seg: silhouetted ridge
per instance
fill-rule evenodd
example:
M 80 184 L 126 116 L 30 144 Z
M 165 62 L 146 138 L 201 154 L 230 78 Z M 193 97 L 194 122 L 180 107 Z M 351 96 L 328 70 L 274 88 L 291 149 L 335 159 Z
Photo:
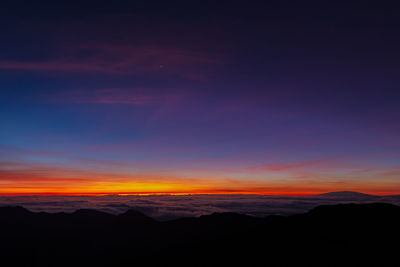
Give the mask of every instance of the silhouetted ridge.
M 343 218 L 347 220 L 357 221 L 364 220 L 369 220 L 382 218 L 383 219 L 389 216 L 396 215 L 400 214 L 400 207 L 392 204 L 384 203 L 372 203 L 368 204 L 342 204 L 327 206 L 319 206 L 313 209 L 304 215 L 318 216 L 320 218 Z
M 358 212 L 369 213 L 373 212 L 373 213 L 377 212 L 381 213 L 394 212 L 400 212 L 400 207 L 389 203 L 375 203 L 361 204 L 347 203 L 349 204 L 326 205 L 322 205 L 314 208 L 307 213 L 311 214 L 334 213 L 341 213 Z
M 209 215 L 203 215 L 198 218 L 199 221 L 203 222 L 219 224 L 233 224 L 244 223 L 253 222 L 259 220 L 259 218 L 254 217 L 242 214 L 230 212 L 226 212 L 222 213 L 215 212 Z
M 4 207 L 0 207 L 0 214 L 3 216 L 12 216 L 24 214 L 30 214 L 34 213 L 20 206 L 6 206 Z
M 164 222 L 158 222 L 138 211 L 130 210 L 118 216 L 94 210 L 81 210 L 71 213 L 33 213 L 21 207 L 0 208 L 0 257 L 2 266 L 44 267 L 57 266 L 95 266 L 99 267 L 114 266 L 280 266 L 392 266 L 398 262 L 398 248 L 395 244 L 400 240 L 400 207 L 391 204 L 379 203 L 369 204 L 345 204 L 317 207 L 304 214 L 289 216 L 270 216 L 262 219 L 235 213 L 215 213 L 195 218 L 185 218 Z
M 156 220 L 138 211 L 134 210 L 129 210 L 127 211 L 117 216 L 117 217 L 120 222 L 129 223 L 134 223 L 147 224 L 145 223 L 151 224 L 156 222 Z
M 98 219 L 107 218 L 113 217 L 113 215 L 111 214 L 96 210 L 88 209 L 79 209 L 72 213 L 71 215 L 76 216 L 78 216 L 82 218 L 94 219 Z
M 24 223 L 31 221 L 32 219 L 35 215 L 36 214 L 22 207 L 18 206 L 14 206 L 12 207 L 0 207 L 0 223 L 2 222 L 15 223 L 21 223 L 26 222 Z

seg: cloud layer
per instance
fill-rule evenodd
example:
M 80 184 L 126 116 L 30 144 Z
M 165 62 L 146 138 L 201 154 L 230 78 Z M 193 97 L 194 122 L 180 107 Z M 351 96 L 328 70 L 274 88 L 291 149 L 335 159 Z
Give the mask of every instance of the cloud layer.
M 134 195 L 123 196 L 119 195 L 95 196 L 11 196 L 13 197 L 0 196 L 0 206 L 15 205 L 22 206 L 33 211 L 60 212 L 72 212 L 78 209 L 95 209 L 110 213 L 117 214 L 122 213 L 129 209 L 137 210 L 159 220 L 167 220 L 182 217 L 192 217 L 209 214 L 215 212 L 234 212 L 256 216 L 279 215 L 288 215 L 306 212 L 316 206 L 321 205 L 328 205 L 342 203 L 361 203 L 384 202 L 400 205 L 400 196 L 383 196 L 385 197 L 346 192 L 337 193 L 307 196 L 276 196 L 254 195 L 150 195 L 146 196 Z

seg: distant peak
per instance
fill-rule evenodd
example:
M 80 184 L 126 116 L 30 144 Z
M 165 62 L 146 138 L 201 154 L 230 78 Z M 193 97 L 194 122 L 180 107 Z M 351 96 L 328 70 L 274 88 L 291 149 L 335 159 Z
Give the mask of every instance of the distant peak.
M 376 196 L 363 193 L 352 191 L 337 191 L 335 192 L 331 192 L 320 194 L 320 196 L 341 197 L 376 197 Z
M 141 212 L 138 211 L 133 209 L 130 209 L 125 212 L 119 215 L 120 216 L 134 216 L 147 217 L 149 216 L 147 216 Z
M 118 214 L 118 218 L 122 219 L 126 221 L 145 222 L 154 222 L 156 221 L 152 218 L 136 210 L 130 209 L 126 211 L 126 212 L 119 215 Z
M 213 221 L 218 221 L 222 222 L 233 221 L 254 220 L 255 218 L 244 214 L 232 212 L 214 212 L 214 213 L 207 215 L 203 215 L 199 217 L 200 220 Z

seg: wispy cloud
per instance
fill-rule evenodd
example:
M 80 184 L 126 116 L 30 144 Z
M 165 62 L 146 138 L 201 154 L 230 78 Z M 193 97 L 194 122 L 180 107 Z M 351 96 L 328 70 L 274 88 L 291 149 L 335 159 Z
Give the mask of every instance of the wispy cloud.
M 130 88 L 128 89 L 114 88 L 109 89 L 87 90 L 75 90 L 52 94 L 43 95 L 50 100 L 60 102 L 78 103 L 85 104 L 85 103 L 92 104 L 114 104 L 135 105 L 139 106 L 148 105 L 161 105 L 175 103 L 187 97 L 187 95 L 176 93 L 168 93 L 146 92 L 146 90 L 139 88 Z
M 306 168 L 315 167 L 319 168 L 324 167 L 335 165 L 337 165 L 338 160 L 326 159 L 315 159 L 313 160 L 309 160 L 293 162 L 288 162 L 276 163 L 266 164 L 249 168 L 250 170 L 255 171 L 271 171 L 275 172 L 286 171 L 296 170 Z
M 114 74 L 124 74 L 120 71 L 111 67 L 93 62 L 75 61 L 66 61 L 58 59 L 54 59 L 56 60 L 46 61 L 27 62 L 17 61 L 0 61 L 0 69 L 18 70 L 41 71 L 55 71 L 88 72 L 100 72 Z
M 367 163 L 365 158 L 353 156 L 351 157 L 340 157 L 318 158 L 307 160 L 295 160 L 276 163 L 268 163 L 249 167 L 242 170 L 244 172 L 256 173 L 271 172 L 284 172 L 298 173 L 310 171 L 328 173 L 333 172 L 344 173 L 342 172 L 363 174 L 378 172 L 388 170 L 398 169 L 397 165 L 393 165 L 374 163 Z
M 82 45 L 69 48 L 68 56 L 64 56 L 38 61 L 18 61 L 14 60 L 0 61 L 0 69 L 38 71 L 88 72 L 125 75 L 149 73 L 163 75 L 180 75 L 190 79 L 198 80 L 204 78 L 210 66 L 219 64 L 221 61 L 203 53 L 185 49 L 170 47 L 162 47 L 150 45 L 138 46 L 98 44 L 100 45 Z

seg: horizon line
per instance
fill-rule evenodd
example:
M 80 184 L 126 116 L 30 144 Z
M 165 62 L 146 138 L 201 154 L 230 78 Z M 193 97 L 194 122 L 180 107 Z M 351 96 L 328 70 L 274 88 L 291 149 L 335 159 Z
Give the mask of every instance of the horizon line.
M 28 192 L 20 193 L 0 193 L 0 196 L 4 196 L 8 197 L 13 196 L 108 196 L 112 195 L 125 196 L 129 196 L 134 195 L 138 196 L 165 195 L 175 196 L 182 195 L 253 195 L 276 196 L 306 196 L 319 195 L 329 193 L 349 192 L 377 196 L 391 196 L 400 194 L 400 192 L 398 193 L 384 194 L 386 193 L 367 193 L 358 191 L 342 190 L 337 191 L 332 191 L 310 192 L 301 192 L 297 193 L 289 192 L 234 192 L 230 191 L 224 192 L 98 192 L 94 193 L 84 192 L 71 193 L 59 192 L 38 192 L 26 193 Z

